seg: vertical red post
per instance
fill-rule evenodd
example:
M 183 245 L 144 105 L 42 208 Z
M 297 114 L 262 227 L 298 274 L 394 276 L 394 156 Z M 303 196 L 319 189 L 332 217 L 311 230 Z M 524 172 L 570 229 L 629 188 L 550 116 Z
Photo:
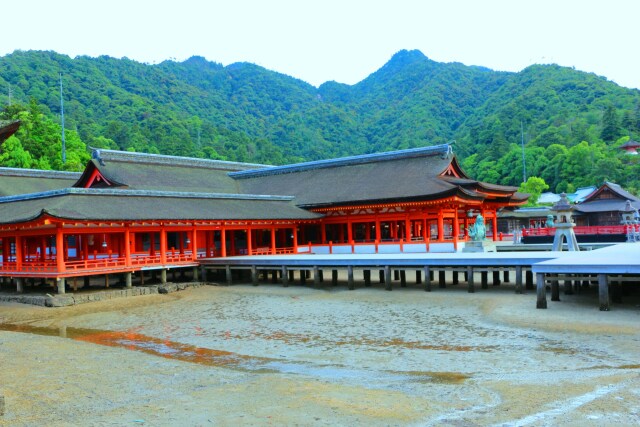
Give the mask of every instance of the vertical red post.
M 437 223 L 438 237 L 438 242 L 444 242 L 444 215 L 443 210 L 441 207 L 438 211 Z
M 132 265 L 131 254 L 131 235 L 129 225 L 127 225 L 129 224 L 125 225 L 124 242 L 124 248 L 125 264 L 126 266 L 130 266 Z
M 457 252 L 459 238 L 460 226 L 458 214 L 458 209 L 456 206 L 454 209 L 453 230 L 453 238 L 454 250 L 456 250 Z
M 272 225 L 270 232 L 271 244 L 271 252 L 274 256 L 276 253 L 276 231 L 275 226 Z
M 15 242 L 15 247 L 16 269 L 19 271 L 23 270 L 22 269 L 23 256 L 23 252 L 22 245 L 23 245 L 22 236 L 18 235 L 16 235 Z
M 56 263 L 58 273 L 65 271 L 65 248 L 64 237 L 61 226 L 56 227 Z
M 493 230 L 492 233 L 492 237 L 493 241 L 496 241 L 497 239 L 497 210 L 494 209 L 493 211 L 492 226 Z
M 406 217 L 405 220 L 405 240 L 406 242 L 410 242 L 411 240 L 412 234 L 410 221 L 408 217 Z
M 191 230 L 191 241 L 192 259 L 193 261 L 197 261 L 198 257 L 198 244 L 196 227 L 194 225 Z
M 246 240 L 247 244 L 247 255 L 251 255 L 252 253 L 252 243 L 253 245 L 252 238 L 252 229 L 249 227 L 246 232 L 246 236 L 247 236 Z
M 166 264 L 167 260 L 167 235 L 166 230 L 164 225 L 161 226 L 160 235 L 160 261 L 162 265 Z
M 221 257 L 225 257 L 227 256 L 226 245 L 226 232 L 225 228 L 223 228 L 220 230 L 221 242 L 221 254 L 220 252 Z

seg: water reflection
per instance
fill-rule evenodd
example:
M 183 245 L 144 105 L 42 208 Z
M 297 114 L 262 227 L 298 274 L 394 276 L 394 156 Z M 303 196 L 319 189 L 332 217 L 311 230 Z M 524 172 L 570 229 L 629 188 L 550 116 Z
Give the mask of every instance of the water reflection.
M 381 381 L 385 383 L 421 383 L 430 382 L 442 384 L 460 384 L 470 377 L 463 374 L 451 372 L 419 372 L 375 371 L 332 365 L 314 365 L 302 362 L 295 362 L 282 359 L 244 355 L 237 353 L 200 347 L 164 339 L 157 338 L 138 333 L 135 329 L 124 331 L 108 331 L 62 326 L 57 328 L 26 325 L 0 324 L 0 331 L 27 333 L 48 336 L 57 336 L 104 346 L 123 348 L 173 360 L 258 373 L 286 373 L 304 375 L 328 380 L 356 382 L 378 387 Z

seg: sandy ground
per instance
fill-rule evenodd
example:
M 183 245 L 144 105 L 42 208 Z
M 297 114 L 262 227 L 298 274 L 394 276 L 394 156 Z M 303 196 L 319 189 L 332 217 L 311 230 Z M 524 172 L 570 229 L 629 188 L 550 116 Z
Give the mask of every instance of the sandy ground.
M 508 285 L 468 294 L 463 284 L 427 293 L 415 286 L 387 292 L 378 286 L 349 291 L 344 287 L 258 286 L 204 287 L 167 295 L 144 296 L 55 309 L 0 303 L 0 393 L 5 399 L 5 413 L 0 419 L 2 426 L 214 425 L 219 426 L 256 425 L 402 425 L 515 425 L 623 426 L 640 424 L 640 308 L 637 299 L 599 313 L 595 291 L 563 297 L 561 302 L 549 302 L 549 310 L 535 310 L 535 292 L 517 296 Z

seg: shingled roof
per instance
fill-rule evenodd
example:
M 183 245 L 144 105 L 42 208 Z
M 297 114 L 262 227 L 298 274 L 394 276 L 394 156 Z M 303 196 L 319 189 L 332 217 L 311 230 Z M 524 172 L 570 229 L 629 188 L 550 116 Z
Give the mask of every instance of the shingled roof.
M 606 182 L 592 193 L 582 202 L 575 205 L 575 210 L 585 213 L 617 211 L 623 212 L 627 209 L 626 202 L 630 201 L 633 208 L 640 209 L 640 198 L 639 198 L 623 189 L 620 185 L 610 182 Z
M 140 221 L 163 220 L 304 220 L 316 219 L 321 216 L 296 207 L 292 202 L 293 197 L 284 197 L 253 195 L 240 195 L 130 190 L 122 189 L 90 189 L 69 188 L 40 193 L 5 197 L 0 197 L 0 223 L 7 224 L 30 221 L 45 216 L 75 220 L 121 221 L 125 220 Z
M 12 168 L 0 168 L 0 197 L 21 194 L 34 193 L 70 187 L 80 178 L 81 173 L 73 172 L 66 172 L 42 170 L 35 170 Z
M 259 170 L 233 172 L 229 174 L 238 181 L 243 192 L 252 193 L 287 194 L 295 196 L 297 206 L 315 208 L 331 205 L 350 205 L 391 201 L 430 200 L 456 195 L 462 198 L 472 200 L 483 200 L 486 196 L 483 191 L 519 201 L 526 200 L 527 195 L 521 194 L 516 195 L 517 188 L 488 184 L 471 179 L 463 172 L 452 153 L 449 144 L 414 149 L 312 162 L 276 167 L 263 168 Z
M 94 150 L 93 158 L 74 187 L 86 187 L 96 169 L 105 181 L 101 180 L 99 186 L 104 187 L 124 187 L 141 190 L 201 192 L 214 193 L 227 193 L 231 194 L 239 192 L 235 181 L 228 176 L 228 172 L 262 168 L 265 165 L 171 156 L 127 152 L 108 150 Z

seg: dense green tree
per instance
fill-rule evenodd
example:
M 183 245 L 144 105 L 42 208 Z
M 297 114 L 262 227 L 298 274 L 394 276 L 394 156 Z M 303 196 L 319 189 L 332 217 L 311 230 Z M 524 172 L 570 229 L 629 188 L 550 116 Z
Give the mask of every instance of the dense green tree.
M 53 52 L 18 51 L 0 58 L 0 84 L 12 85 L 14 105 L 8 105 L 7 93 L 0 93 L 0 105 L 6 106 L 0 117 L 24 121 L 17 137 L 24 151 L 31 156 L 31 167 L 76 169 L 88 155 L 85 146 L 251 162 L 279 164 L 423 146 L 457 141 L 453 147 L 468 174 L 476 178 L 495 183 L 518 185 L 522 182 L 522 145 L 524 141 L 527 175 L 542 177 L 553 191 L 594 184 L 603 179 L 615 180 L 627 188 L 640 189 L 640 161 L 611 148 L 622 134 L 640 138 L 640 91 L 621 87 L 598 76 L 555 65 L 534 65 L 518 73 L 496 72 L 478 67 L 434 62 L 417 51 L 402 51 L 364 80 L 352 86 L 329 82 L 317 88 L 299 80 L 245 62 L 223 66 L 195 56 L 181 63 L 170 61 L 151 66 L 126 59 L 77 57 L 73 59 Z M 61 165 L 58 84 L 60 71 L 64 78 L 67 143 L 67 164 Z M 6 151 L 20 158 L 18 146 L 9 144 Z
M 526 182 L 521 184 L 519 191 L 524 193 L 528 193 L 530 196 L 527 203 L 527 206 L 535 206 L 540 196 L 545 190 L 549 189 L 549 187 L 543 179 L 535 176 L 530 176 Z
M 603 114 L 602 123 L 602 129 L 601 136 L 602 140 L 610 142 L 616 140 L 620 135 L 620 120 L 619 120 L 616 108 L 612 105 L 608 105 L 605 110 Z
M 19 139 L 14 136 L 10 136 L 2 145 L 2 151 L 0 154 L 0 165 L 5 167 L 22 168 L 31 168 L 35 165 L 29 152 L 25 151 Z

